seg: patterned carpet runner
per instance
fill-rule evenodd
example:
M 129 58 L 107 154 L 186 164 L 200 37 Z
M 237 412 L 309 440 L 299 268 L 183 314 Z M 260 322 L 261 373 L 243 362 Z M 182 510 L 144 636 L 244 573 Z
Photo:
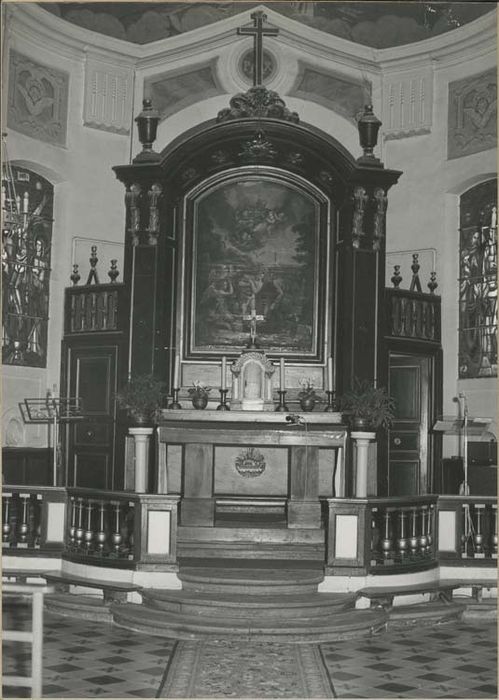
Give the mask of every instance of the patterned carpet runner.
M 181 641 L 177 643 L 164 677 L 158 697 L 165 698 L 209 698 L 213 697 L 260 698 L 330 698 L 334 696 L 328 673 L 324 665 L 318 645 L 312 644 L 294 644 L 209 638 L 201 641 Z

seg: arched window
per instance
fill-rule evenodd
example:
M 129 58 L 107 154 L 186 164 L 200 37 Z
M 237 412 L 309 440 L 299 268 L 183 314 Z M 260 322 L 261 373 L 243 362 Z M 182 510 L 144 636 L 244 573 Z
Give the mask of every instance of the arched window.
M 53 185 L 43 177 L 28 169 L 5 164 L 2 179 L 2 301 L 2 352 L 4 364 L 37 367 L 46 367 L 47 355 L 47 337 L 51 248 L 53 216 Z
M 497 376 L 497 183 L 495 179 L 476 185 L 462 195 L 460 201 L 460 288 L 459 321 L 459 378 L 472 378 Z

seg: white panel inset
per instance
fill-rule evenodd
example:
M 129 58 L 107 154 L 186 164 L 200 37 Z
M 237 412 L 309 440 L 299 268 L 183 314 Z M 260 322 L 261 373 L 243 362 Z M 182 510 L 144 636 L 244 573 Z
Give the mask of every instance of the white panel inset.
M 336 515 L 336 519 L 335 558 L 357 559 L 357 551 L 358 537 L 357 533 L 358 515 Z
M 383 81 L 383 131 L 385 139 L 396 139 L 430 132 L 432 124 L 433 86 L 433 74 L 431 64 L 427 64 L 413 71 L 386 74 Z
M 129 134 L 132 115 L 133 72 L 131 67 L 127 66 L 110 64 L 95 57 L 87 57 L 85 78 L 84 124 L 91 127 L 123 134 Z
M 168 554 L 170 551 L 170 535 L 171 511 L 165 511 L 149 510 L 147 516 L 147 523 L 148 527 L 147 534 L 147 554 Z
M 439 526 L 438 535 L 438 551 L 456 551 L 456 511 L 445 511 L 441 510 L 438 514 L 438 522 Z
M 47 524 L 47 542 L 64 542 L 65 507 L 65 503 L 48 503 Z

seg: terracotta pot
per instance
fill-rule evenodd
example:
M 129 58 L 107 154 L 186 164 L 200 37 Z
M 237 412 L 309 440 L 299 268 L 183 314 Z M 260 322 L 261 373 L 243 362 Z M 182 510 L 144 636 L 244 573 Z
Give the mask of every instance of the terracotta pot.
M 196 395 L 192 397 L 192 403 L 194 408 L 198 410 L 200 410 L 204 409 L 207 405 L 208 401 L 208 397 L 205 395 Z
M 304 397 L 300 399 L 300 403 L 301 409 L 305 412 L 313 411 L 314 407 L 315 407 L 316 399 L 312 396 L 307 396 L 309 397 Z

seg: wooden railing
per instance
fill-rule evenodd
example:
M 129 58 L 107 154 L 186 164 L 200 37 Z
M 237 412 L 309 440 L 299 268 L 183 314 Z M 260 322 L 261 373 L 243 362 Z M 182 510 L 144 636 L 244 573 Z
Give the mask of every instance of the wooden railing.
M 437 343 L 441 342 L 441 298 L 435 295 L 394 288 L 385 290 L 386 317 L 387 326 L 384 334 L 391 337 L 417 340 L 422 340 Z
M 497 566 L 498 538 L 497 498 L 480 496 L 445 496 L 439 496 L 438 507 L 438 515 L 440 535 L 438 546 L 438 554 L 441 564 L 469 566 L 485 565 Z
M 2 685 L 9 687 L 30 687 L 32 698 L 42 698 L 42 680 L 43 670 L 42 666 L 43 652 L 43 595 L 54 592 L 54 588 L 46 585 L 3 583 L 2 588 L 2 596 L 17 596 L 30 597 L 32 604 L 32 627 L 31 631 L 3 629 L 2 636 L 4 642 L 21 642 L 30 643 L 32 648 L 31 662 L 31 675 L 26 677 L 17 675 L 2 675 Z
M 329 508 L 326 574 L 360 575 L 386 573 L 402 573 L 428 569 L 437 565 L 436 552 L 436 509 L 437 495 L 426 496 L 354 499 L 333 498 L 328 500 Z
M 122 330 L 121 316 L 123 312 L 125 288 L 123 284 L 109 283 L 77 286 L 66 289 L 65 334 L 111 331 Z
M 158 494 L 145 494 L 77 488 L 68 488 L 68 516 L 66 525 L 64 559 L 89 564 L 122 568 L 146 569 L 155 564 L 176 563 L 176 541 L 178 497 Z
M 62 551 L 64 540 L 64 531 L 66 500 L 66 489 L 58 487 L 24 486 L 16 486 L 4 485 L 2 492 L 2 512 L 3 550 L 15 550 L 17 554 L 24 552 L 28 553 L 41 550 L 46 554 L 56 554 Z

